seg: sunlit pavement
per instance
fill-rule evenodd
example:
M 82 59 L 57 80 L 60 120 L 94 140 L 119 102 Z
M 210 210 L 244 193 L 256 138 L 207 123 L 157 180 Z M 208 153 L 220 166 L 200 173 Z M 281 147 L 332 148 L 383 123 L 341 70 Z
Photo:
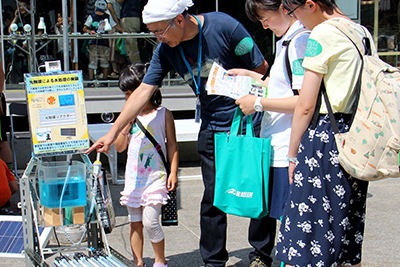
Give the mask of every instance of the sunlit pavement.
M 399 209 L 400 205 L 400 179 L 388 179 L 370 183 L 367 205 L 365 239 L 363 247 L 362 267 L 400 267 L 399 241 L 400 217 Z M 199 221 L 200 202 L 202 197 L 203 186 L 199 166 L 179 168 L 179 188 L 178 192 L 179 214 L 179 225 L 163 227 L 166 240 L 166 247 L 165 252 L 169 266 L 195 267 L 203 265 L 199 250 L 199 238 L 200 234 Z M 249 219 L 232 216 L 228 216 L 228 233 L 227 248 L 229 252 L 229 259 L 227 266 L 247 267 L 250 263 L 247 256 L 251 248 L 247 240 L 247 235 Z M 123 189 L 123 185 L 114 185 L 110 184 L 117 221 L 117 225 L 111 233 L 107 235 L 108 244 L 129 259 L 133 259 L 129 241 L 129 226 L 126 208 L 119 204 L 119 194 Z M 154 253 L 146 233 L 145 232 L 144 261 L 149 267 L 153 265 Z M 0 262 L 0 266 L 23 266 L 24 260 L 9 260 Z M 274 258 L 273 267 L 280 267 L 280 262 Z M 120 178 L 123 178 L 123 166 L 119 172 Z

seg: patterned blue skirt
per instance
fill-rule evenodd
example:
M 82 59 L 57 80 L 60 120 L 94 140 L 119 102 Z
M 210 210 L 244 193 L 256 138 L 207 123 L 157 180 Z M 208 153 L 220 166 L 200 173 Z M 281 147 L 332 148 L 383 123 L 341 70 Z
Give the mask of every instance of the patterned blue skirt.
M 294 175 L 294 181 L 291 186 L 289 197 L 285 207 L 281 226 L 278 237 L 276 257 L 287 264 L 295 266 L 302 266 L 333 267 L 339 264 L 349 264 L 354 265 L 360 263 L 365 219 L 365 208 L 368 183 L 349 176 L 341 167 L 338 161 L 338 152 L 331 123 L 328 115 L 321 114 L 315 130 L 308 128 L 302 139 L 299 149 L 298 158 L 299 163 L 296 167 Z M 335 114 L 340 132 L 348 131 L 349 115 Z

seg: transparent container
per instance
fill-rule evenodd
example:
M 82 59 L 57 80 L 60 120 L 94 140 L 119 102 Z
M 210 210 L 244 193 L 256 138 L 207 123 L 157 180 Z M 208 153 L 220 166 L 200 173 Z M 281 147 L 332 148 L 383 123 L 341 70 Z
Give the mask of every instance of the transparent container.
M 60 200 L 69 167 L 68 161 L 57 161 L 55 162 L 39 162 L 37 168 L 38 172 L 39 186 L 40 204 L 50 209 L 59 208 Z M 84 206 L 86 205 L 86 164 L 78 161 L 72 161 L 70 173 L 66 184 L 65 185 L 65 189 L 61 204 L 61 208 Z

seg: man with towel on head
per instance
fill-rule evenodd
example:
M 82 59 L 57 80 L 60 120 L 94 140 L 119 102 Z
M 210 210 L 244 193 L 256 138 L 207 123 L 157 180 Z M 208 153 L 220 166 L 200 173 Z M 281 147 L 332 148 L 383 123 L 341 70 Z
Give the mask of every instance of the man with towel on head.
M 205 189 L 201 205 L 201 227 L 200 250 L 204 263 L 208 266 L 225 266 L 228 259 L 228 253 L 226 249 L 226 235 L 227 221 L 226 214 L 213 206 L 215 178 L 214 145 L 214 133 L 229 131 L 234 113 L 237 106 L 234 99 L 215 95 L 207 95 L 205 88 L 206 81 L 214 60 L 226 69 L 239 68 L 246 68 L 264 74 L 268 65 L 260 51 L 243 25 L 228 15 L 220 12 L 212 12 L 195 16 L 187 13 L 187 9 L 193 5 L 192 0 L 149 0 L 143 11 L 143 21 L 160 42 L 154 53 L 148 70 L 141 85 L 133 92 L 110 131 L 93 144 L 87 153 L 95 149 L 101 152 L 108 152 L 111 144 L 115 141 L 121 130 L 139 114 L 155 90 L 161 83 L 166 74 L 173 68 L 190 85 L 198 98 L 196 114 L 201 114 L 201 127 L 198 138 L 198 152 L 200 156 L 203 179 Z M 274 246 L 276 223 L 275 219 L 265 217 L 260 219 L 252 219 L 249 228 L 249 242 L 255 248 L 250 254 L 250 266 L 270 266 L 272 261 L 270 254 Z M 256 134 L 259 134 L 262 113 L 256 112 L 253 117 Z

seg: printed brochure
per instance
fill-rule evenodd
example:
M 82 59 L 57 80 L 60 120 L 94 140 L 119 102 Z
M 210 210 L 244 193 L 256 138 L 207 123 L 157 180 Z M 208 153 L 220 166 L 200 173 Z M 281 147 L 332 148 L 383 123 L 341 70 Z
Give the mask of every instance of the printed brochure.
M 214 62 L 210 72 L 208 78 L 206 85 L 206 90 L 208 95 L 220 95 L 229 97 L 235 99 L 242 97 L 249 94 L 255 95 L 261 97 L 267 97 L 267 88 L 259 83 L 251 77 L 247 76 L 242 76 L 228 75 L 227 71 L 221 66 Z

